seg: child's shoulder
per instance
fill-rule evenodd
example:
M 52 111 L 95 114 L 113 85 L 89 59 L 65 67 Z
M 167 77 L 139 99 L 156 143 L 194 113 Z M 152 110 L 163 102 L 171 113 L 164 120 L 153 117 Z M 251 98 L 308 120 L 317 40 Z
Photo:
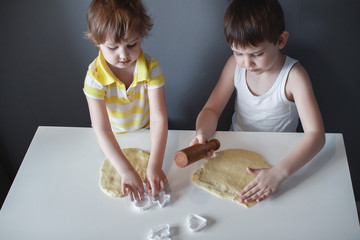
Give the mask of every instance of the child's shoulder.
M 144 52 L 143 51 L 144 57 L 147 61 L 151 62 L 156 58 L 154 58 L 148 54 Z
M 159 63 L 158 62 L 155 58 L 144 52 L 142 52 L 142 54 L 140 56 L 144 61 L 148 69 L 150 69 L 150 70 L 154 68 L 158 67 Z
M 87 72 L 87 77 L 90 77 L 94 79 L 94 80 L 98 79 L 99 73 L 98 74 L 97 58 L 96 58 L 89 64 Z
M 235 71 L 237 63 L 236 65 L 236 61 L 234 55 L 231 55 L 228 59 L 224 67 L 224 70 L 227 71 L 233 75 Z
M 295 82 L 302 81 L 307 81 L 309 78 L 308 74 L 305 68 L 298 62 L 296 62 L 291 69 L 289 73 L 288 80 L 289 81 L 297 81 Z
M 97 72 L 97 58 L 96 58 L 89 64 L 88 69 L 89 70 L 93 72 Z
M 298 62 L 297 61 L 292 68 L 289 73 L 287 82 L 286 86 L 286 90 L 287 94 L 292 95 L 290 96 L 296 95 L 297 92 L 301 92 L 308 91 L 312 88 L 310 78 L 305 68 Z

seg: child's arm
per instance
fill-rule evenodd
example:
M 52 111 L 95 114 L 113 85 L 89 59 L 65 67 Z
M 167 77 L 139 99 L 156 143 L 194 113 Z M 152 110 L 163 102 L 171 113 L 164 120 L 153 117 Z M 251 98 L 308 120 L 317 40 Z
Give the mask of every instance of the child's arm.
M 204 143 L 208 141 L 211 136 L 216 130 L 219 118 L 234 90 L 234 73 L 236 65 L 235 60 L 233 55 L 228 60 L 223 69 L 222 73 L 218 82 L 210 96 L 207 102 L 199 114 L 197 118 L 196 125 L 196 137 L 192 140 L 191 145 L 198 143 Z
M 164 190 L 168 183 L 166 176 L 162 169 L 163 160 L 164 156 L 167 139 L 168 129 L 168 125 L 166 107 L 164 91 L 164 87 L 153 89 L 148 91 L 149 100 L 150 108 L 150 121 L 151 143 L 151 148 L 150 157 L 146 173 L 147 181 L 147 187 L 152 190 L 152 195 L 155 196 L 159 193 L 157 192 Z
M 112 164 L 122 177 L 122 192 L 130 196 L 131 201 L 135 200 L 143 200 L 144 196 L 144 189 L 143 184 L 140 177 L 126 158 L 122 152 L 120 147 L 113 134 L 106 109 L 104 100 L 100 100 L 94 99 L 87 97 L 87 99 L 91 120 L 92 126 L 94 130 L 97 137 L 98 142 L 102 150 L 106 156 Z
M 309 77 L 305 69 L 300 64 L 296 64 L 292 69 L 289 75 L 286 90 L 287 97 L 291 100 L 294 100 L 296 104 L 305 135 L 304 137 L 291 153 L 276 165 L 269 169 L 265 169 L 257 170 L 248 168 L 248 172 L 249 172 L 257 176 L 254 180 L 240 192 L 240 201 L 249 202 L 255 201 L 260 202 L 274 193 L 283 181 L 305 165 L 321 150 L 325 143 L 325 133 L 321 115 L 317 102 L 315 98 Z

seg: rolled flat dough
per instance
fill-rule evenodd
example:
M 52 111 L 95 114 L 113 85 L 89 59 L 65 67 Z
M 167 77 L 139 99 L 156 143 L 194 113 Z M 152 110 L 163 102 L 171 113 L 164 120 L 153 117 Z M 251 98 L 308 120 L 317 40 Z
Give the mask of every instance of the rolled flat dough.
M 100 188 L 107 194 L 113 197 L 123 197 L 124 195 L 121 190 L 122 179 L 120 174 L 116 170 L 108 159 L 105 159 L 101 167 L 100 174 Z M 145 182 L 145 176 L 149 158 L 150 154 L 147 152 L 140 149 L 134 148 L 127 148 L 122 150 L 125 156 L 129 161 L 135 170 L 140 176 L 142 181 Z
M 255 178 L 255 176 L 247 172 L 246 168 L 248 167 L 257 169 L 262 168 L 267 168 L 271 167 L 260 154 L 252 151 L 241 149 L 227 149 L 227 150 L 216 152 L 214 157 L 206 160 L 202 165 L 192 176 L 192 182 L 199 187 L 200 187 L 213 194 L 222 198 L 228 198 L 247 207 L 253 206 L 257 202 L 245 203 L 241 203 L 236 196 L 243 188 Z

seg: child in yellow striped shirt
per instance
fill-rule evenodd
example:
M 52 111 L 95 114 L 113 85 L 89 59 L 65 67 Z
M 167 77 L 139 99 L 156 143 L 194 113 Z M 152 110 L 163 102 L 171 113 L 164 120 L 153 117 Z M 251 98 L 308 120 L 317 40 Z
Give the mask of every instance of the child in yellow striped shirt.
M 156 59 L 144 54 L 141 48 L 142 38 L 146 36 L 152 25 L 151 19 L 146 13 L 141 0 L 93 0 L 88 11 L 87 18 L 88 30 L 87 35 L 99 49 L 99 55 L 89 66 L 85 80 L 84 89 L 88 104 L 92 125 L 101 148 L 107 157 L 122 177 L 122 190 L 124 194 L 128 194 L 131 200 L 144 200 L 144 188 L 140 177 L 126 158 L 115 138 L 114 133 L 125 133 L 143 128 L 150 127 L 151 137 L 151 150 L 149 162 L 146 173 L 147 186 L 154 196 L 164 189 L 168 183 L 166 176 L 162 169 L 163 159 L 166 145 L 168 125 L 164 92 L 164 77 Z

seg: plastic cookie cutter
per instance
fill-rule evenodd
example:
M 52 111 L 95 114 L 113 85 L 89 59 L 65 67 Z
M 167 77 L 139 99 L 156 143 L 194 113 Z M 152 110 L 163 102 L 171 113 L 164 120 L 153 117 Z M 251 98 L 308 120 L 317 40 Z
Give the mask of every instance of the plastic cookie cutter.
M 149 240 L 171 240 L 170 235 L 170 225 L 168 224 L 165 224 L 158 226 L 154 228 L 151 228 L 148 237 Z
M 205 225 L 206 225 L 207 221 L 206 219 L 198 215 L 194 214 L 191 214 L 187 216 L 187 225 L 190 230 L 194 232 L 200 231 Z
M 159 192 L 158 196 L 154 197 L 152 197 L 152 200 L 153 204 L 156 204 L 162 208 L 163 208 L 168 204 L 166 203 L 170 202 L 171 197 L 170 195 L 165 193 L 165 191 L 160 191 L 162 192 Z
M 146 195 L 145 196 L 145 197 L 143 201 L 136 201 L 136 200 L 132 202 L 133 206 L 142 211 L 149 209 L 149 208 L 152 207 L 152 203 L 153 204 L 151 199 L 150 196 Z
M 152 206 L 157 205 L 162 208 L 164 208 L 170 201 L 171 197 L 170 195 L 165 193 L 165 191 L 161 191 L 158 195 L 159 196 L 153 197 L 152 198 L 151 193 L 147 194 L 145 194 L 145 197 L 143 201 L 136 201 L 136 200 L 132 202 L 133 206 L 138 209 L 142 211 L 146 210 L 152 207 Z

